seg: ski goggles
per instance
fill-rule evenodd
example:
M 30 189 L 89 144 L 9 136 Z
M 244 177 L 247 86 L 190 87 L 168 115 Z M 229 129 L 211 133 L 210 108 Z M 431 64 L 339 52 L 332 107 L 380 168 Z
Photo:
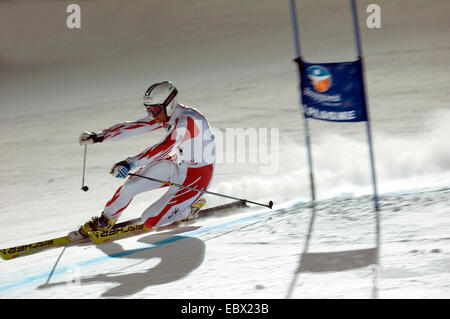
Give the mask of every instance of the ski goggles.
M 152 105 L 144 103 L 144 105 L 148 113 L 149 113 L 154 117 L 158 116 L 163 110 L 163 106 L 159 104 L 154 104 Z

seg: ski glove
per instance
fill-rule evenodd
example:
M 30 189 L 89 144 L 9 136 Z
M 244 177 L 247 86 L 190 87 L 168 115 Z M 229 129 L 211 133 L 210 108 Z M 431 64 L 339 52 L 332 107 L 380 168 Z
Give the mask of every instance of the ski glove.
M 101 142 L 103 141 L 104 137 L 102 133 L 89 132 L 85 131 L 80 135 L 79 140 L 80 145 L 84 145 L 96 143 Z
M 134 165 L 131 164 L 126 161 L 121 161 L 117 163 L 111 168 L 110 172 L 114 177 L 119 178 L 126 178 L 128 174 L 128 172 L 132 169 Z

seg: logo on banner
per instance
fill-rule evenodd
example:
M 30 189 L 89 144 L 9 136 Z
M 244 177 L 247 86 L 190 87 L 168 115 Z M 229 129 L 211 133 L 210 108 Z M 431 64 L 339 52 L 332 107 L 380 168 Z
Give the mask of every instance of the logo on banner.
M 332 77 L 330 72 L 324 67 L 316 65 L 314 65 L 307 68 L 307 75 L 310 80 L 311 80 L 313 87 L 317 92 L 321 93 L 325 92 L 331 87 L 332 81 Z

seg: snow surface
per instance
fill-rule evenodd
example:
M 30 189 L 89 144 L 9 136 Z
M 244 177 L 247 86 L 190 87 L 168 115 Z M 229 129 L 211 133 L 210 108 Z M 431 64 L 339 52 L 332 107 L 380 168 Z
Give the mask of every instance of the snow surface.
M 141 135 L 127 140 L 88 146 L 86 180 L 89 192 L 80 192 L 83 150 L 76 141 L 83 130 L 99 130 L 125 120 L 138 120 L 144 113 L 140 98 L 147 85 L 168 78 L 178 86 L 182 103 L 199 108 L 219 134 L 229 128 L 279 128 L 278 170 L 264 173 L 267 163 L 218 163 L 211 191 L 262 202 L 275 201 L 274 210 L 257 207 L 205 219 L 172 232 L 151 233 L 95 247 L 88 245 L 52 250 L 0 263 L 0 298 L 219 298 L 450 298 L 450 239 L 450 142 L 449 47 L 448 43 L 450 2 L 443 0 L 423 1 L 415 0 L 377 1 L 382 11 L 382 29 L 365 28 L 366 8 L 372 1 L 358 1 L 379 192 L 381 196 L 381 235 L 378 278 L 371 267 L 340 271 L 298 273 L 312 212 L 306 204 L 310 197 L 303 126 L 299 106 L 298 85 L 288 1 L 235 0 L 191 1 L 81 1 L 82 29 L 69 31 L 65 25 L 67 1 L 5 2 L 0 3 L 0 159 L 3 168 L 0 172 L 0 212 L 4 225 L 0 239 L 1 248 L 62 236 L 94 215 L 98 215 L 121 182 L 107 174 L 111 165 L 157 142 L 163 136 L 158 132 Z M 307 252 L 332 252 L 375 247 L 375 229 L 365 125 L 309 121 L 319 201 Z M 355 59 L 355 52 L 348 1 L 297 1 L 303 54 L 307 61 L 326 62 Z M 163 193 L 157 191 L 137 196 L 121 219 L 135 218 Z M 224 199 L 207 195 L 208 207 L 229 202 Z M 220 144 L 219 156 L 231 151 Z

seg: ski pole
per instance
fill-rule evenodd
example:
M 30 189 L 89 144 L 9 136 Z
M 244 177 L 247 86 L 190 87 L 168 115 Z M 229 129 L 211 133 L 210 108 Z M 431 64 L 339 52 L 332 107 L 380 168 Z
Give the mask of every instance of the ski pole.
M 84 152 L 83 167 L 82 181 L 82 185 L 81 190 L 85 191 L 85 192 L 89 190 L 88 186 L 84 185 L 85 179 L 85 171 L 87 151 L 87 145 L 85 144 Z
M 139 177 L 157 182 L 168 185 L 169 186 L 175 186 L 184 188 L 195 191 L 202 192 L 213 195 L 231 199 L 242 201 L 266 207 L 272 209 L 273 203 L 272 201 L 269 201 L 269 204 L 264 204 L 248 200 L 217 193 L 209 191 L 197 189 L 191 187 L 178 184 L 149 177 L 131 173 L 127 175 Z

